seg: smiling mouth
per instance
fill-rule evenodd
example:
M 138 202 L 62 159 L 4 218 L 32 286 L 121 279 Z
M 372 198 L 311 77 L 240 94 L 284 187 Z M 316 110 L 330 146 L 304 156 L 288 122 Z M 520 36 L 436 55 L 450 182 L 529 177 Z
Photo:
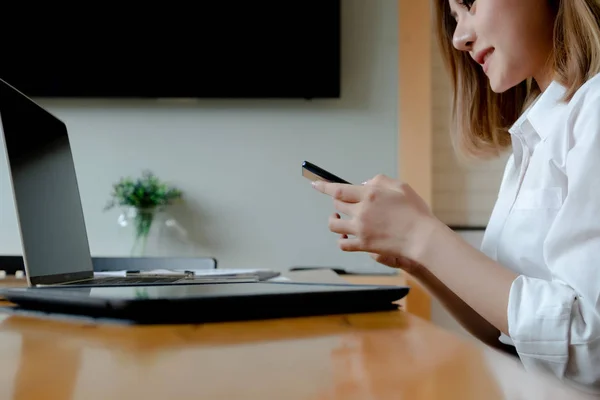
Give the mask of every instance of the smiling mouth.
M 489 48 L 478 53 L 475 57 L 475 61 L 482 66 L 484 73 L 487 73 L 487 71 L 489 67 L 489 62 L 490 58 L 494 52 L 494 48 Z
M 483 70 L 486 74 L 489 68 L 490 58 L 492 55 L 494 51 L 492 49 L 491 51 L 487 52 L 483 59 Z
M 485 49 L 476 53 L 473 57 L 476 62 L 481 65 L 482 65 L 486 62 L 485 61 L 494 50 L 495 49 L 490 47 L 490 48 Z

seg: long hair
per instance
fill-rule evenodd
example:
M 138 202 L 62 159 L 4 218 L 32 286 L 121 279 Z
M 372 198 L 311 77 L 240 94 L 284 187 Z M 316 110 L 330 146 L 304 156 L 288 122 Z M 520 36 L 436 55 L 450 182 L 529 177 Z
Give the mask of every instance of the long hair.
M 448 70 L 453 90 L 451 132 L 453 144 L 458 154 L 469 158 L 488 159 L 500 154 L 512 144 L 508 130 L 524 110 L 540 93 L 540 89 L 535 82 L 529 79 L 500 94 L 494 93 L 489 86 L 485 75 L 466 52 L 455 49 L 452 43 L 456 23 L 451 14 L 448 0 L 434 0 L 436 29 L 436 34 L 443 60 Z M 600 0 L 548 0 L 556 13 L 554 28 L 553 49 L 550 62 L 556 80 L 567 88 L 567 92 L 563 100 L 568 101 L 581 86 L 589 79 L 600 72 Z

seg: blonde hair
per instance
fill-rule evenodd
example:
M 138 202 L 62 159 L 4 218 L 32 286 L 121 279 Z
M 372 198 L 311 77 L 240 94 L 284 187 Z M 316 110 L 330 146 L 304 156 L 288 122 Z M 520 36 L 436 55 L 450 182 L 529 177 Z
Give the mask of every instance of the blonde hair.
M 539 87 L 532 80 L 525 81 L 501 94 L 494 93 L 490 88 L 486 77 L 467 52 L 459 51 L 453 47 L 452 40 L 456 23 L 450 13 L 449 0 L 434 0 L 437 37 L 442 56 L 450 75 L 453 90 L 452 125 L 452 137 L 454 146 L 458 154 L 469 158 L 484 159 L 494 157 L 500 154 L 512 144 L 508 130 L 524 110 L 540 92 Z M 555 79 L 567 88 L 566 101 L 589 79 L 600 72 L 600 0 L 549 0 L 556 13 L 553 52 L 549 61 L 555 75 Z

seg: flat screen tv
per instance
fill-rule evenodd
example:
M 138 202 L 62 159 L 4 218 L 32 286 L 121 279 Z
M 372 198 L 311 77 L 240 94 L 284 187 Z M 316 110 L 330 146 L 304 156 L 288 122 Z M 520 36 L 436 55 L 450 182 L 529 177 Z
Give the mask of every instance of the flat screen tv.
M 336 98 L 340 96 L 340 0 L 249 0 L 243 1 L 209 0 L 191 3 L 173 2 L 124 4 L 118 7 L 96 3 L 75 10 L 50 8 L 50 13 L 39 12 L 27 16 L 27 25 L 21 24 L 19 35 L 8 35 L 3 38 L 0 77 L 31 97 L 76 98 Z

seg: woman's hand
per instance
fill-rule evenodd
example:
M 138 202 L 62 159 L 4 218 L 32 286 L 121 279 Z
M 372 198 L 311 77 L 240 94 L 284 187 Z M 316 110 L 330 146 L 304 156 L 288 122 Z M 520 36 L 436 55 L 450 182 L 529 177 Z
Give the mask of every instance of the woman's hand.
M 340 240 L 340 247 L 347 251 L 362 251 L 370 253 L 381 263 L 401 268 L 410 273 L 416 272 L 418 280 L 433 293 L 469 331 L 487 343 L 497 343 L 499 332 L 508 333 L 508 299 L 512 284 L 518 275 L 483 254 L 433 216 L 427 204 L 407 185 L 381 175 L 361 186 L 318 182 L 314 185 L 316 189 L 333 197 L 335 208 L 342 214 L 348 215 L 349 219 L 342 219 L 336 214 L 330 220 L 330 230 L 343 236 Z
M 373 253 L 369 255 L 377 262 L 383 265 L 388 266 L 392 268 L 400 269 L 412 275 L 415 275 L 424 270 L 423 265 L 406 257 L 400 257 L 390 256 Z M 341 219 L 340 213 L 335 213 L 330 217 L 333 219 Z M 340 235 L 341 240 L 347 239 L 349 235 L 343 234 Z
M 345 251 L 362 251 L 375 254 L 382 261 L 391 262 L 392 258 L 406 259 L 419 263 L 420 251 L 424 249 L 430 233 L 440 223 L 432 214 L 428 206 L 409 185 L 403 183 L 382 175 L 379 175 L 361 186 L 323 182 L 319 181 L 312 184 L 316 189 L 333 197 L 335 209 L 350 218 L 344 220 L 337 215 L 332 216 L 329 221 L 330 230 L 341 235 L 340 248 Z

